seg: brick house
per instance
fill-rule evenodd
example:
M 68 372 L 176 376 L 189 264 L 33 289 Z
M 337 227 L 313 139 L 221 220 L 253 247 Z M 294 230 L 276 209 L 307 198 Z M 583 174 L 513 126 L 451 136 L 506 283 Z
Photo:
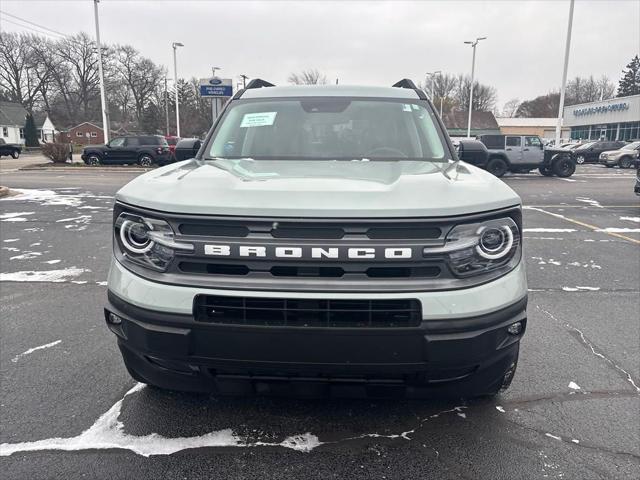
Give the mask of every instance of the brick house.
M 64 143 L 71 143 L 79 145 L 87 145 L 104 144 L 104 133 L 101 125 L 90 122 L 83 122 L 60 133 L 60 141 Z

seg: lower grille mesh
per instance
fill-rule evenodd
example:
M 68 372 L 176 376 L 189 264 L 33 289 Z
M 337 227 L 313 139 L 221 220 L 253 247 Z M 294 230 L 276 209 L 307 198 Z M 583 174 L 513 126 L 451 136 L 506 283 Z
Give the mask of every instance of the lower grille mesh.
M 402 328 L 419 326 L 422 315 L 419 300 L 409 299 L 377 300 L 288 299 L 199 295 L 195 297 L 194 312 L 196 321 L 218 324 L 268 326 L 320 327 L 347 328 Z

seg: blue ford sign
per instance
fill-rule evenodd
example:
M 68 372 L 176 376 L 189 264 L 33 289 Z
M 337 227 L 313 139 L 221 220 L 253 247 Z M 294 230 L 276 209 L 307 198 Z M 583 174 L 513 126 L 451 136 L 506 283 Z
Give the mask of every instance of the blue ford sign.
M 612 112 L 625 110 L 629 110 L 629 105 L 626 101 L 621 103 L 595 106 L 591 107 L 587 107 L 573 110 L 574 116 L 581 116 L 595 114 Z
M 223 79 L 215 77 L 213 78 L 201 79 L 199 85 L 199 93 L 201 97 L 229 97 L 233 96 L 233 92 L 232 79 Z

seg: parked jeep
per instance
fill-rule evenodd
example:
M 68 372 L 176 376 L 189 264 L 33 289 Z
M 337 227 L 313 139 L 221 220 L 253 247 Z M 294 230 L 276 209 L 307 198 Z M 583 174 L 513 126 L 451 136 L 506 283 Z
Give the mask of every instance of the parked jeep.
M 10 144 L 6 143 L 4 139 L 0 138 L 0 157 L 5 156 L 10 156 L 15 159 L 19 158 L 20 154 L 22 150 L 22 145 L 18 144 Z
M 155 163 L 161 165 L 171 162 L 171 155 L 167 141 L 163 136 L 155 135 L 142 135 L 138 136 L 117 137 L 113 139 L 108 143 L 104 145 L 93 145 L 85 147 L 81 156 L 82 160 L 88 165 L 96 166 L 102 164 L 138 164 L 142 166 L 148 167 Z
M 560 148 L 545 148 L 541 139 L 535 135 L 482 135 L 477 138 L 486 146 L 488 151 L 488 157 L 485 165 L 478 165 L 498 177 L 503 176 L 506 172 L 527 173 L 537 168 L 542 175 L 549 176 L 556 175 L 560 177 L 570 177 L 575 171 L 576 165 L 572 150 Z

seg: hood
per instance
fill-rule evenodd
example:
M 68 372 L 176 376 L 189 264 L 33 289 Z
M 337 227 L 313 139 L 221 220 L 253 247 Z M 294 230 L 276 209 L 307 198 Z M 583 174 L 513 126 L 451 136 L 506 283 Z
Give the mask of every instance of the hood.
M 481 212 L 513 206 L 521 203 L 520 198 L 510 187 L 489 173 L 462 162 L 445 176 L 440 170 L 442 165 L 421 161 L 324 161 L 221 160 L 213 162 L 192 159 L 163 167 L 141 175 L 123 187 L 116 195 L 116 200 L 129 204 L 165 212 L 216 215 L 342 218 L 428 217 L 449 216 Z

